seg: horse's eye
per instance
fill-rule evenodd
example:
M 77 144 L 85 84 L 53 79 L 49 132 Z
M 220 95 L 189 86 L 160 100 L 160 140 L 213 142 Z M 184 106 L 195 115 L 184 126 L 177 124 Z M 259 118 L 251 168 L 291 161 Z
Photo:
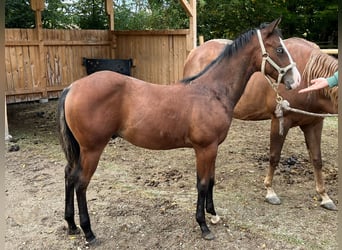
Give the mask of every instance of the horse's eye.
M 284 51 L 282 47 L 278 47 L 276 50 L 277 53 L 283 53 Z

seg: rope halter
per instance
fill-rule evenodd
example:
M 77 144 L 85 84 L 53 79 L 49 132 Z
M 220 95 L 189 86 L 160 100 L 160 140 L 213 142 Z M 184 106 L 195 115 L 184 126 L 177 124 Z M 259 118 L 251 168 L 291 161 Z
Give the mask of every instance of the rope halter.
M 262 55 L 262 59 L 261 72 L 267 77 L 265 73 L 265 71 L 266 61 L 277 70 L 278 74 L 278 77 L 276 85 L 277 86 L 280 84 L 281 80 L 286 73 L 291 69 L 296 66 L 296 64 L 292 59 L 286 48 L 281 39 L 280 38 L 281 45 L 282 43 L 283 48 L 287 54 L 289 58 L 290 62 L 290 64 L 285 67 L 279 67 L 279 65 L 271 59 L 264 46 L 260 30 L 258 28 L 257 30 L 257 34 L 261 49 Z

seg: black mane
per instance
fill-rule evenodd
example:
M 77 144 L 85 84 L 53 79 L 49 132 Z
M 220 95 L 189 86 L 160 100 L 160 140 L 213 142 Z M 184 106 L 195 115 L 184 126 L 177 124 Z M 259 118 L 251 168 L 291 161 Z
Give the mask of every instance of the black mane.
M 181 80 L 180 82 L 184 84 L 188 84 L 192 81 L 199 77 L 209 70 L 212 66 L 224 58 L 229 58 L 242 48 L 247 44 L 248 44 L 252 37 L 257 33 L 255 28 L 250 30 L 244 33 L 234 40 L 231 44 L 227 44 L 219 56 L 206 66 L 202 71 L 197 74 L 193 76 L 187 77 Z M 266 27 L 266 23 L 260 25 L 260 29 L 262 29 Z M 275 33 L 276 31 L 281 37 L 281 33 L 279 29 L 275 29 Z

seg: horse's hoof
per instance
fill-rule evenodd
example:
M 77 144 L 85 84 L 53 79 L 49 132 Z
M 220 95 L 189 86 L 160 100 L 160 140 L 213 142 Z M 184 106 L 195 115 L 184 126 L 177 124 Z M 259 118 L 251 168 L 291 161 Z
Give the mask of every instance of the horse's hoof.
M 216 224 L 220 221 L 220 217 L 217 215 L 213 216 L 212 216 L 210 221 L 211 221 L 212 224 Z
M 96 237 L 94 236 L 93 238 L 89 239 L 86 240 L 85 245 L 87 246 L 94 245 L 97 241 Z
M 280 199 L 276 196 L 269 196 L 271 197 L 267 197 L 266 196 L 265 201 L 273 205 L 280 205 L 281 203 Z
M 203 232 L 202 234 L 202 238 L 206 240 L 211 240 L 215 239 L 215 235 L 211 232 L 210 231 L 208 232 Z
M 76 229 L 68 229 L 68 235 L 70 236 L 79 235 L 81 231 L 77 226 Z
M 329 202 L 321 203 L 321 205 L 322 207 L 329 210 L 336 211 L 338 210 L 336 206 L 333 201 L 327 201 Z

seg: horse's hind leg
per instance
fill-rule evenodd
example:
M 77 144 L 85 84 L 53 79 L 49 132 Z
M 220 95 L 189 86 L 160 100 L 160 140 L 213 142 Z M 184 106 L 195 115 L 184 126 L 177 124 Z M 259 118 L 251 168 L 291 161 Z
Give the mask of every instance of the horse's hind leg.
M 96 238 L 93 232 L 92 233 L 86 198 L 86 193 L 90 180 L 96 169 L 102 150 L 89 152 L 81 149 L 80 171 L 79 171 L 75 186 L 76 191 L 76 195 L 78 204 L 80 221 L 80 225 L 85 235 L 87 244 L 91 244 L 95 242 Z
M 79 228 L 76 226 L 74 218 L 74 198 L 75 184 L 75 180 L 73 176 L 72 175 L 72 170 L 70 166 L 70 164 L 67 164 L 65 168 L 65 220 L 67 221 L 68 225 L 68 234 L 71 235 L 79 234 L 80 232 Z
M 304 133 L 306 145 L 310 156 L 310 159 L 314 167 L 314 173 L 316 185 L 316 192 L 320 195 L 322 200 L 321 205 L 323 207 L 330 210 L 337 210 L 337 208 L 333 201 L 330 198 L 326 192 L 323 178 L 322 169 L 323 163 L 322 165 L 321 150 L 321 138 L 323 123 L 321 120 L 320 122 L 301 127 L 301 128 Z
M 272 186 L 273 178 L 275 170 L 279 163 L 280 159 L 281 151 L 287 134 L 290 126 L 291 125 L 287 124 L 285 119 L 284 122 L 283 135 L 279 135 L 279 119 L 272 119 L 271 124 L 270 143 L 269 165 L 266 176 L 264 180 L 264 185 L 267 191 L 265 199 L 268 203 L 275 205 L 282 204 L 279 198 L 275 192 Z

